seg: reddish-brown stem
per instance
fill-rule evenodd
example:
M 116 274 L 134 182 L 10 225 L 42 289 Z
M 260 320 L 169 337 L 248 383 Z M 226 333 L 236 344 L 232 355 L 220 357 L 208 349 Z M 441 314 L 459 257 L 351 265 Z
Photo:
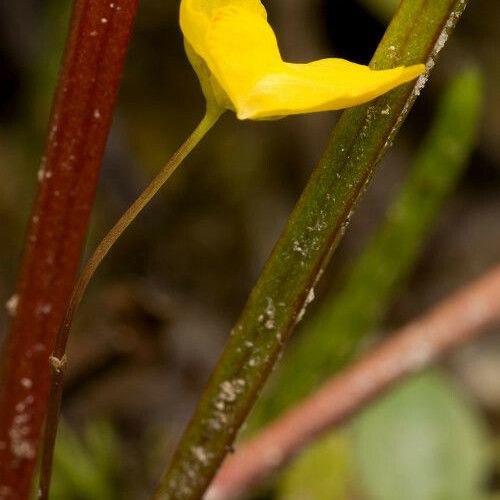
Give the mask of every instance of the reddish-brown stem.
M 0 371 L 0 498 L 29 499 L 43 422 L 46 414 L 51 373 L 49 358 L 69 300 L 80 261 L 91 209 L 120 79 L 137 9 L 137 0 L 75 0 L 63 64 L 54 100 L 47 141 L 38 176 L 39 184 L 27 235 L 16 292 L 9 303 L 12 320 L 2 348 Z
M 474 338 L 488 327 L 500 322 L 500 266 L 485 275 L 440 303 L 423 316 L 396 332 L 386 341 L 355 363 L 343 373 L 327 382 L 315 393 L 266 428 L 256 437 L 241 446 L 237 453 L 227 459 L 215 478 L 206 498 L 212 500 L 227 500 L 235 498 L 250 489 L 286 463 L 304 447 L 318 436 L 344 421 L 406 375 L 422 369 L 454 348 Z

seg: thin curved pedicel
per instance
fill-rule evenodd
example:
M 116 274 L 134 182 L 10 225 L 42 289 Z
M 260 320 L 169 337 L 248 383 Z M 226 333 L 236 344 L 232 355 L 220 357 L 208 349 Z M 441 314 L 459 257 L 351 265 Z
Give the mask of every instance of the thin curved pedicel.
M 259 0 L 181 0 L 180 22 L 185 38 L 188 55 L 200 79 L 207 101 L 214 103 L 220 107 L 234 109 L 239 119 L 264 119 L 296 114 L 340 109 L 364 103 L 420 75 L 425 69 L 423 64 L 386 70 L 375 71 L 365 66 L 334 58 L 318 60 L 307 64 L 294 64 L 283 61 L 274 32 L 268 23 L 266 12 Z

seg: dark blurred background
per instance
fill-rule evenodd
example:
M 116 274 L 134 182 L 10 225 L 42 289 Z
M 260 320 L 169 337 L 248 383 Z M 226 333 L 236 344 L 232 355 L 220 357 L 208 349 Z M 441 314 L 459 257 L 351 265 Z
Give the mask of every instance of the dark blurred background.
M 271 122 L 240 122 L 229 112 L 127 232 L 102 266 L 83 303 L 70 345 L 70 362 L 63 413 L 78 435 L 94 420 L 111 422 L 105 432 L 115 434 L 120 458 L 116 482 L 121 492 L 115 498 L 144 498 L 190 413 L 227 336 L 310 173 L 325 146 L 338 112 L 293 117 Z M 440 59 L 434 74 L 365 197 L 322 285 L 323 293 L 332 287 L 371 235 L 405 175 L 413 153 L 425 131 L 442 86 L 456 72 L 471 63 L 480 67 L 485 77 L 485 108 L 477 145 L 462 181 L 439 217 L 409 282 L 402 287 L 386 318 L 385 329 L 401 325 L 450 292 L 500 260 L 500 67 L 498 63 L 500 4 L 497 0 L 473 0 Z M 178 2 L 142 1 L 103 168 L 88 244 L 89 252 L 202 117 L 203 100 L 196 78 L 185 57 L 177 20 Z M 66 33 L 70 4 L 67 0 L 17 0 L 0 4 L 0 303 L 12 294 L 46 131 L 49 109 Z M 392 1 L 358 0 L 277 0 L 266 5 L 286 60 L 300 62 L 334 55 L 367 64 L 384 31 Z M 445 360 L 444 367 L 473 402 L 493 434 L 500 421 L 500 337 L 494 332 Z M 490 472 L 490 483 L 495 485 L 495 472 Z

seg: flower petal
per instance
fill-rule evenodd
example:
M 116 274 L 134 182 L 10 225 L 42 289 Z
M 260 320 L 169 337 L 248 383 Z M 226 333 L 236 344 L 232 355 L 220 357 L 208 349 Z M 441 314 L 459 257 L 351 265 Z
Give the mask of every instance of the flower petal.
M 283 64 L 274 32 L 266 20 L 260 16 L 233 5 L 216 10 L 212 19 L 206 37 L 206 62 L 212 72 L 229 96 L 237 110 L 243 105 L 255 86 L 267 75 L 280 70 Z
M 339 109 L 364 103 L 416 77 L 426 69 L 421 65 L 378 71 L 340 59 L 325 59 L 306 64 L 287 63 L 282 60 L 274 32 L 267 22 L 265 10 L 259 0 L 181 0 L 181 24 L 185 37 L 194 50 L 205 62 L 213 77 L 227 95 L 240 119 L 266 119 L 301 113 Z
M 206 35 L 212 19 L 217 10 L 229 7 L 234 7 L 239 8 L 248 13 L 265 19 L 268 17 L 265 9 L 259 0 L 182 0 L 180 8 L 180 22 L 181 28 L 185 37 L 196 52 L 204 58 L 206 50 Z
M 376 71 L 364 66 L 341 59 L 325 59 L 306 64 L 297 64 L 283 63 L 279 71 L 270 73 L 258 81 L 246 98 L 237 108 L 238 119 L 261 119 L 303 113 L 335 110 L 355 106 L 371 100 L 398 86 L 415 78 L 425 70 L 425 66 L 421 65 Z

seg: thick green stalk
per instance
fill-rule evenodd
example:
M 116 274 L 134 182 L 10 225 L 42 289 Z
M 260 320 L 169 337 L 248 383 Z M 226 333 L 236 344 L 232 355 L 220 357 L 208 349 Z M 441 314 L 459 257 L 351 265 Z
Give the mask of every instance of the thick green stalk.
M 475 143 L 482 101 L 482 76 L 477 70 L 466 70 L 452 80 L 443 93 L 433 122 L 415 158 L 408 178 L 394 203 L 389 207 L 385 221 L 354 265 L 339 294 L 328 295 L 314 316 L 305 325 L 300 337 L 286 352 L 273 378 L 273 384 L 259 401 L 252 415 L 250 427 L 255 428 L 267 422 L 304 397 L 327 377 L 340 370 L 352 359 L 362 340 L 376 328 L 402 282 L 409 274 L 443 204 L 463 173 Z
M 248 301 L 203 395 L 192 419 L 155 494 L 155 499 L 200 499 L 232 444 L 237 432 L 250 410 L 282 349 L 284 343 L 302 317 L 305 307 L 312 297 L 312 290 L 343 234 L 351 213 L 385 152 L 394 138 L 426 80 L 426 74 L 415 83 L 403 86 L 370 103 L 344 112 L 335 129 L 331 140 L 291 216 Z M 432 69 L 437 55 L 464 9 L 467 2 L 463 0 L 404 0 L 379 47 L 371 64 L 373 68 L 385 68 L 427 61 L 428 71 Z

